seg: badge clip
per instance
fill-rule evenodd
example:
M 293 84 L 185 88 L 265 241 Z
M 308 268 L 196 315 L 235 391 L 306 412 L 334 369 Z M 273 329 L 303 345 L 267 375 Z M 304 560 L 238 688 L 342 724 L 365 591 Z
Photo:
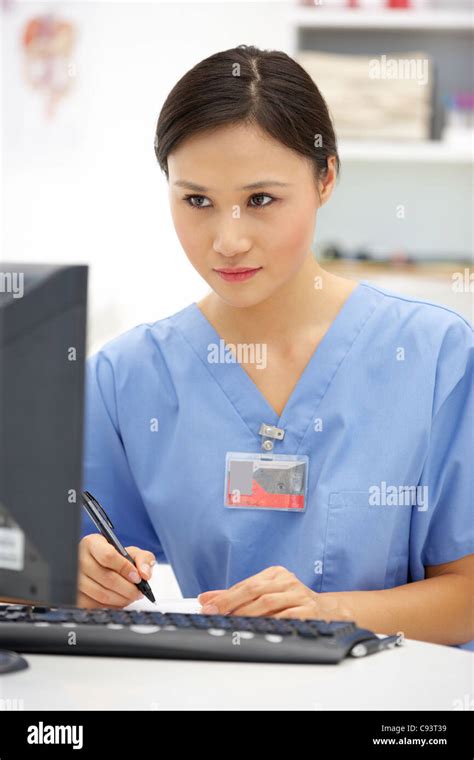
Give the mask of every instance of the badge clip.
M 262 448 L 267 451 L 271 451 L 274 446 L 274 441 L 269 439 L 283 440 L 285 434 L 285 430 L 272 425 L 262 423 L 259 431 L 259 435 L 266 438 L 262 442 Z

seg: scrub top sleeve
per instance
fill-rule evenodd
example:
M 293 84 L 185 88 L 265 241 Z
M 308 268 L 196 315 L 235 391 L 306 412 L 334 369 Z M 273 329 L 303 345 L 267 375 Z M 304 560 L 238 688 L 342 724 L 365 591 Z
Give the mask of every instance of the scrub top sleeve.
M 474 359 L 473 330 L 460 318 L 445 344 L 443 355 L 439 357 L 436 382 L 439 387 L 435 389 L 434 406 L 428 455 L 425 462 L 419 486 L 426 486 L 427 508 L 415 506 L 412 519 L 412 569 L 413 581 L 423 578 L 421 565 L 425 567 L 454 561 L 474 552 L 473 519 L 474 470 L 473 463 L 474 439 L 474 402 L 473 381 Z
M 157 562 L 166 563 L 167 561 L 155 530 L 151 522 L 133 477 L 121 437 L 117 419 L 115 396 L 114 370 L 110 360 L 100 351 L 86 360 L 85 377 L 84 448 L 83 465 L 83 490 L 90 491 L 103 507 L 113 524 L 116 534 L 124 546 L 133 545 L 154 552 Z M 80 535 L 80 539 L 89 534 L 99 532 L 83 507 Z

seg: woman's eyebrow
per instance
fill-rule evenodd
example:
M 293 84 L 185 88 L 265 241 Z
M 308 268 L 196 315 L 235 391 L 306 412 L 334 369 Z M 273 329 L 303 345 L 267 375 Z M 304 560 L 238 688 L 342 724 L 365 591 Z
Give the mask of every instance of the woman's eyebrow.
M 287 187 L 292 183 L 286 183 L 274 180 L 262 180 L 237 188 L 237 190 L 247 190 L 270 186 L 270 185 L 283 187 Z M 173 183 L 173 185 L 188 188 L 200 192 L 206 192 L 213 189 L 212 188 L 208 188 L 186 180 L 178 180 Z

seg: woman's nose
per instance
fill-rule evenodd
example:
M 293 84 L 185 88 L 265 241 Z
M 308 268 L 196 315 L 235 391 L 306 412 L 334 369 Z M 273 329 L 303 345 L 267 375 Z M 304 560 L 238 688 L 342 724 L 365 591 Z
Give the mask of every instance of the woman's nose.
M 240 234 L 235 234 L 235 232 L 232 234 L 220 235 L 215 238 L 213 246 L 214 251 L 226 257 L 231 257 L 244 254 L 251 248 L 251 244 L 249 238 Z

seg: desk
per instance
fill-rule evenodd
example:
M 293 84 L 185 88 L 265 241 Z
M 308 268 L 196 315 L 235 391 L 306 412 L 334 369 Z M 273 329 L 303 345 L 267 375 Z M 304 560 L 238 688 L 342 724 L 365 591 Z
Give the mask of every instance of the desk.
M 24 710 L 156 710 L 183 709 L 238 710 L 242 709 L 297 710 L 434 710 L 473 709 L 474 675 L 474 653 L 450 647 L 408 640 L 401 646 L 359 659 L 350 657 L 335 665 L 303 665 L 98 657 L 78 656 L 24 655 L 31 666 L 26 670 L 0 676 L 0 705 L 21 703 Z M 163 598 L 164 590 L 158 566 L 154 566 L 150 584 L 158 601 L 156 607 L 146 599 L 131 603 L 126 609 L 190 612 L 200 612 L 201 608 L 196 599 Z
M 238 710 L 242 709 L 297 710 L 448 710 L 473 708 L 474 657 L 472 653 L 438 645 L 406 639 L 405 645 L 359 659 L 349 658 L 336 665 L 292 665 L 143 659 L 75 656 L 25 655 L 31 667 L 23 671 L 0 676 L 0 700 L 21 701 L 24 710 L 154 710 L 185 709 Z

